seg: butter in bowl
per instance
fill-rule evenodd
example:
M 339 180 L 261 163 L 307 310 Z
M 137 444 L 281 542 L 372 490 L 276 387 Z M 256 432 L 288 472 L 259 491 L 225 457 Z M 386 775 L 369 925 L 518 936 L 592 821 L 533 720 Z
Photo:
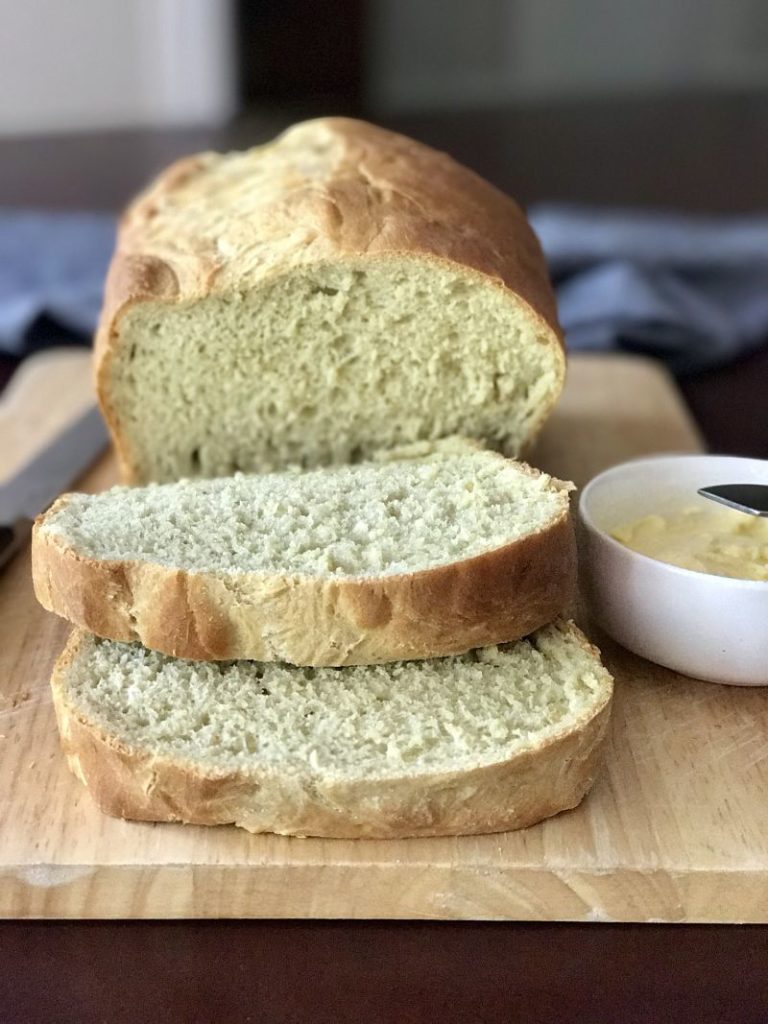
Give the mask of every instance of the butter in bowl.
M 734 483 L 768 484 L 768 461 L 711 455 L 664 455 L 619 464 L 594 478 L 581 493 L 579 508 L 583 547 L 582 578 L 591 616 L 613 639 L 645 658 L 695 678 L 734 685 L 768 685 L 768 522 L 716 504 L 698 494 L 699 488 Z

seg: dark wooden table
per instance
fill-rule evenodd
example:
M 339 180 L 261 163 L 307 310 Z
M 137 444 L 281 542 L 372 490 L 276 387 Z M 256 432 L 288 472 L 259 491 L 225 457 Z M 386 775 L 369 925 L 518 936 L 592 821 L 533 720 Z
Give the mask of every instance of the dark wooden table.
M 92 923 L 0 922 L 0 1024 L 249 1021 L 273 1024 L 413 1022 L 616 1024 L 711 1024 L 764 1024 L 768 1019 L 768 928 L 734 926 L 308 922 L 158 922 Z M 768 207 L 768 99 L 731 96 L 607 102 L 401 118 L 389 124 L 450 152 L 526 203 L 547 199 L 657 206 L 716 212 L 743 212 Z M 152 174 L 177 155 L 197 149 L 239 147 L 267 139 L 294 117 L 289 113 L 249 118 L 221 131 L 141 132 L 0 142 L 0 204 L 116 209 Z M 682 389 L 713 450 L 768 457 L 768 348 L 737 364 L 680 381 Z M 0 384 L 13 372 L 13 361 L 0 361 Z

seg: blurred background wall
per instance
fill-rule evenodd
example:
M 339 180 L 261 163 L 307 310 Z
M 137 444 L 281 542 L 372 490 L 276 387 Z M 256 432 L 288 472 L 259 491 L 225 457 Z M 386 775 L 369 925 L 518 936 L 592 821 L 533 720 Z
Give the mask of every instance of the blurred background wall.
M 0 133 L 5 135 L 76 131 L 137 126 L 219 123 L 231 117 L 237 109 L 237 77 L 234 59 L 234 6 L 227 0 L 0 0 Z
M 699 90 L 768 89 L 768 2 L 762 0 L 306 0 L 0 0 L 0 134 L 13 135 L 129 127 L 223 124 L 239 111 L 284 105 L 385 116 L 408 112 L 494 107 L 505 104 L 622 95 L 653 95 Z
M 421 1 L 371 0 L 369 96 L 374 107 L 391 110 L 494 105 L 520 99 L 555 99 L 623 93 L 653 93 L 692 88 L 739 88 L 768 85 L 768 4 L 763 0 L 469 0 Z

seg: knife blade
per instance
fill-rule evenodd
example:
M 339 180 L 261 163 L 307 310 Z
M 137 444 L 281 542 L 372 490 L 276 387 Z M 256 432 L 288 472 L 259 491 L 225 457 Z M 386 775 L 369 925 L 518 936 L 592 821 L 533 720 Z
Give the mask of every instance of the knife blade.
M 729 484 L 705 487 L 698 490 L 700 495 L 747 514 L 763 517 L 768 517 L 768 485 L 758 484 Z
M 4 484 L 0 485 L 0 569 L 4 566 L 27 539 L 34 519 L 40 513 L 87 468 L 106 446 L 108 437 L 105 425 L 96 406 L 91 406 L 59 434 L 54 440 Z

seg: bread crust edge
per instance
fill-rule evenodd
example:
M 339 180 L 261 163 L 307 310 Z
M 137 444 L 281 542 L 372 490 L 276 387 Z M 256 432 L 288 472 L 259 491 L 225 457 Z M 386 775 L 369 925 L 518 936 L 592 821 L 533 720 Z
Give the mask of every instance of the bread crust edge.
M 138 641 L 148 648 L 174 657 L 211 661 L 249 659 L 312 666 L 343 666 L 456 655 L 474 648 L 517 640 L 565 613 L 575 596 L 577 565 L 576 542 L 566 494 L 560 514 L 546 527 L 501 547 L 456 562 L 416 572 L 377 577 L 329 578 L 249 573 L 197 573 L 148 562 L 101 560 L 81 555 L 44 527 L 48 515 L 54 515 L 70 500 L 65 494 L 34 524 L 32 548 L 32 570 L 35 593 L 44 608 L 101 637 L 123 642 Z

